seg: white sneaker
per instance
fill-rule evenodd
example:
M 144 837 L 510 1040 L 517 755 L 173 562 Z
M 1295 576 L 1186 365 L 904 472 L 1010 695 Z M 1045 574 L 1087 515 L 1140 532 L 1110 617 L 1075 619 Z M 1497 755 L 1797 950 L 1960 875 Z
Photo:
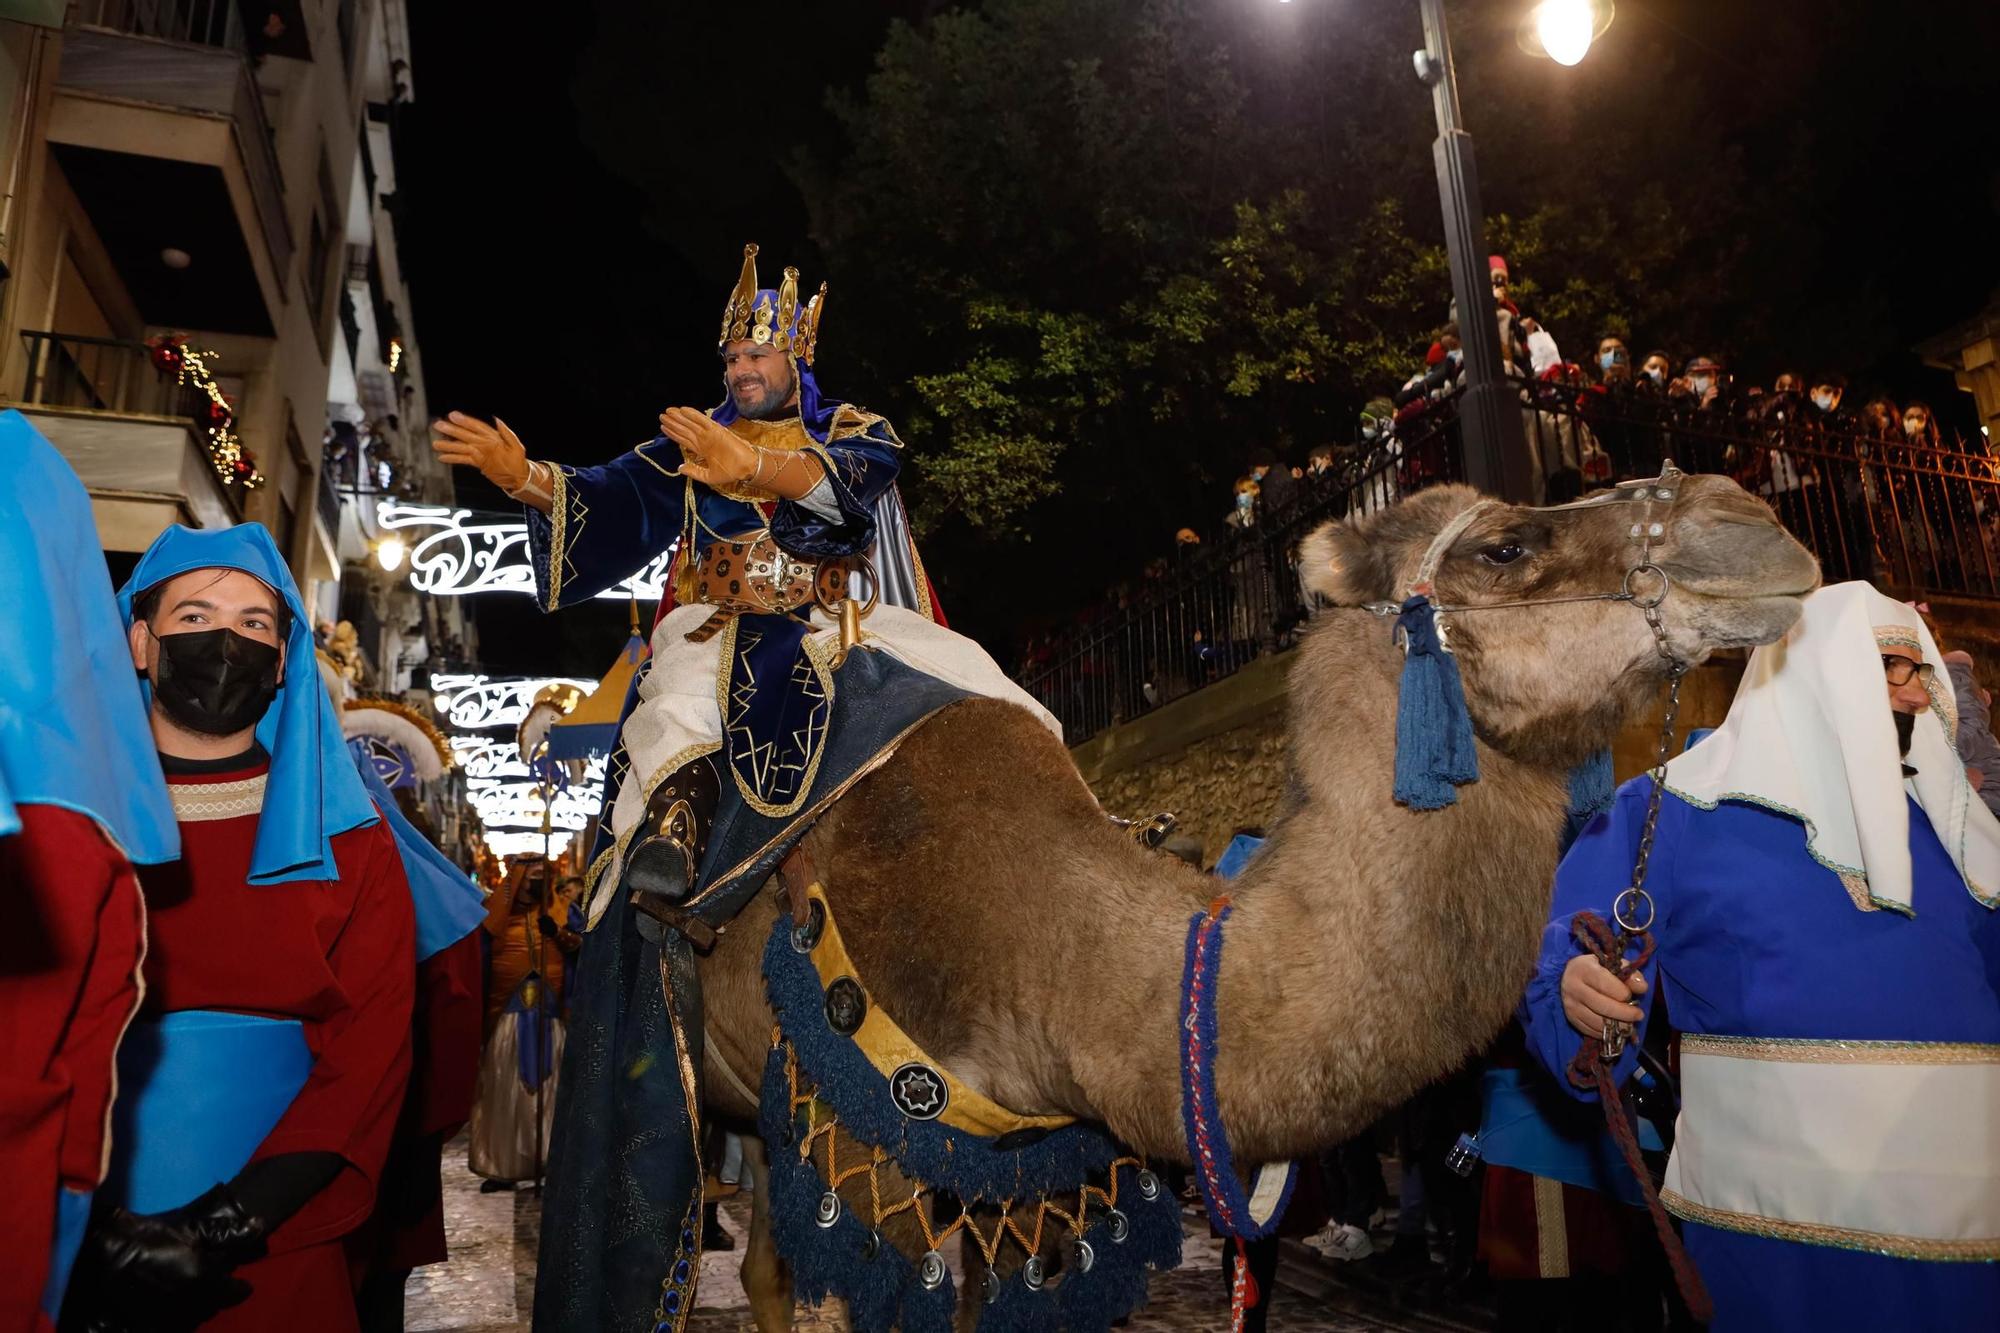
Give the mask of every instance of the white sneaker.
M 1369 1233 L 1363 1228 L 1352 1225 L 1328 1226 L 1307 1242 L 1331 1260 L 1350 1262 L 1366 1258 L 1375 1251 Z

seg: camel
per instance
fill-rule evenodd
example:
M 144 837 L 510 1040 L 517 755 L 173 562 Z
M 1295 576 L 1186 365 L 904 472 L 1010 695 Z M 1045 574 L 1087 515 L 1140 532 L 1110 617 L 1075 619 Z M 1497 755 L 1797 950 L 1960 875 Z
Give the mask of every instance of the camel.
M 1315 531 L 1304 549 L 1309 585 L 1340 607 L 1318 617 L 1293 655 L 1288 684 L 1292 797 L 1259 856 L 1236 883 L 1219 983 L 1218 1106 L 1238 1164 L 1301 1158 L 1345 1139 L 1488 1044 L 1513 1013 L 1537 954 L 1567 801 L 1566 775 L 1655 698 L 1668 666 L 1640 609 L 1610 600 L 1532 605 L 1448 617 L 1477 741 L 1479 777 L 1445 810 L 1413 813 L 1391 797 L 1401 653 L 1388 620 L 1359 607 L 1402 599 L 1433 537 L 1481 496 L 1455 484 L 1427 490 L 1385 511 Z M 966 700 L 939 713 L 820 819 L 807 845 L 874 1001 L 963 1081 L 1014 1111 L 1091 1119 L 1150 1161 L 1184 1163 L 1176 1015 L 1187 921 L 1218 891 L 1216 881 L 1136 844 L 1107 820 L 1064 748 L 1026 713 L 1000 701 Z M 1763 504 L 1723 477 L 1696 476 L 1653 507 L 1653 559 L 1673 580 L 1661 610 L 1671 650 L 1686 662 L 1776 639 L 1793 624 L 1819 570 Z M 1631 503 L 1549 509 L 1496 505 L 1481 513 L 1447 551 L 1434 581 L 1441 604 L 1470 605 L 1613 592 L 1640 558 Z M 774 879 L 703 960 L 710 1112 L 755 1123 L 744 1089 L 756 1087 L 772 1034 L 759 954 L 783 905 Z M 760 1215 L 747 1244 L 742 1274 L 762 1333 L 791 1327 L 790 1283 Z

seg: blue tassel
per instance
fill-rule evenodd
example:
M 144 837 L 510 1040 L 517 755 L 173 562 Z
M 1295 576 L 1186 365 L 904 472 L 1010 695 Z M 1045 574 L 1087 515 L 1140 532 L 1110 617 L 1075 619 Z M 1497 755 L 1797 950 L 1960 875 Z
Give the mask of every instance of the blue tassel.
M 1439 642 L 1433 606 L 1425 595 L 1412 595 L 1403 605 L 1397 623 L 1407 647 L 1400 683 L 1393 797 L 1412 810 L 1426 811 L 1444 808 L 1456 802 L 1455 786 L 1478 780 L 1478 770 L 1473 731 L 1457 663 Z

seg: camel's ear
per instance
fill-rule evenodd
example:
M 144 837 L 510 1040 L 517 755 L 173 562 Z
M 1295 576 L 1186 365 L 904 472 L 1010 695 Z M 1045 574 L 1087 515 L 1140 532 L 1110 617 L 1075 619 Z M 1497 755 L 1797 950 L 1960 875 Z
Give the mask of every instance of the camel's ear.
M 1371 601 L 1399 601 L 1394 585 L 1395 573 L 1382 546 L 1372 541 L 1351 522 L 1329 522 L 1307 535 L 1301 546 L 1301 569 L 1304 586 L 1338 606 L 1358 606 Z

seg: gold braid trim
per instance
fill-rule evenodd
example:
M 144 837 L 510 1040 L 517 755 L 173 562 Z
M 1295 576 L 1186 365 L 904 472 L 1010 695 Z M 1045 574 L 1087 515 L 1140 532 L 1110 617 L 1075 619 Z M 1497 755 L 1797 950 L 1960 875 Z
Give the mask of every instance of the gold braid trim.
M 1084 1181 L 1061 1196 L 1067 1208 L 1044 1194 L 994 1200 L 974 1198 L 960 1201 L 966 1204 L 998 1204 L 999 1217 L 992 1219 L 990 1234 L 977 1224 L 972 1206 L 961 1208 L 949 1224 L 939 1229 L 931 1219 L 930 1197 L 937 1192 L 931 1184 L 898 1173 L 909 1188 L 884 1191 L 879 1173 L 886 1166 L 897 1166 L 883 1149 L 848 1136 L 849 1160 L 842 1162 L 841 1127 L 838 1117 L 799 1070 L 795 1049 L 777 1033 L 774 1041 L 783 1047 L 788 1088 L 788 1117 L 799 1136 L 794 1151 L 802 1162 L 810 1163 L 830 1190 L 841 1191 L 858 1218 L 866 1218 L 872 1230 L 882 1234 L 889 1221 L 907 1212 L 918 1227 L 926 1250 L 941 1251 L 946 1241 L 961 1231 L 971 1239 L 989 1268 L 997 1262 L 1004 1248 L 1015 1247 L 1023 1259 L 1032 1255 L 1055 1256 L 1064 1233 L 1080 1237 L 1090 1228 L 1092 1210 L 1110 1211 L 1118 1206 L 1120 1168 L 1136 1170 L 1145 1165 L 1138 1157 L 1119 1157 L 1109 1164 L 1103 1186 Z
M 456 760 L 444 735 L 429 718 L 402 702 L 391 698 L 370 698 L 345 700 L 343 707 L 346 712 L 372 709 L 384 711 L 404 719 L 423 733 L 436 751 L 443 768 L 448 770 L 455 766 Z
M 851 403 L 841 403 L 836 409 L 829 424 L 828 443 L 866 433 L 879 424 L 888 443 L 897 448 L 905 447 L 884 417 Z
M 770 803 L 748 783 L 734 762 L 726 763 L 740 796 L 753 811 L 767 818 L 787 818 L 796 814 L 812 792 L 826 748 L 826 728 L 822 727 L 819 742 L 808 756 L 795 796 L 789 803 Z M 834 645 L 820 640 L 809 625 L 800 647 L 824 694 L 829 723 L 835 695 L 833 664 Z M 722 632 L 721 656 L 716 688 L 716 703 L 726 737 L 731 729 L 729 700 L 740 617 L 731 617 Z M 778 688 L 789 687 L 790 677 Z M 761 681 L 754 688 L 767 688 Z
M 1942 1066 L 1957 1065 L 2000 1064 L 2000 1044 L 1945 1042 L 1772 1038 L 1686 1033 L 1681 1035 L 1682 1054 L 1801 1064 Z
M 1538 1276 L 1542 1278 L 1563 1278 L 1571 1275 L 1562 1181 L 1534 1174 L 1532 1178 L 1537 1237 Z
M 1767 1238 L 1872 1253 L 1888 1257 L 1938 1262 L 1978 1262 L 2000 1260 L 2000 1237 L 1948 1240 L 1900 1236 L 1821 1224 L 1794 1222 L 1712 1208 L 1693 1202 L 1669 1188 L 1661 1190 L 1661 1200 L 1676 1217 L 1721 1229 Z
M 887 742 L 866 762 L 858 766 L 854 772 L 793 819 L 782 832 L 770 839 L 747 858 L 720 875 L 712 876 L 708 884 L 690 898 L 685 905 L 690 908 L 697 906 L 719 886 L 744 873 L 769 847 L 790 837 L 803 826 L 811 823 L 823 810 L 888 761 L 907 738 L 944 710 L 940 709 L 912 724 Z
M 548 610 L 553 611 L 559 607 L 563 577 L 563 566 L 566 559 L 568 486 L 564 468 L 558 465 L 551 468 L 552 503 L 549 517 L 551 525 L 549 568 Z

